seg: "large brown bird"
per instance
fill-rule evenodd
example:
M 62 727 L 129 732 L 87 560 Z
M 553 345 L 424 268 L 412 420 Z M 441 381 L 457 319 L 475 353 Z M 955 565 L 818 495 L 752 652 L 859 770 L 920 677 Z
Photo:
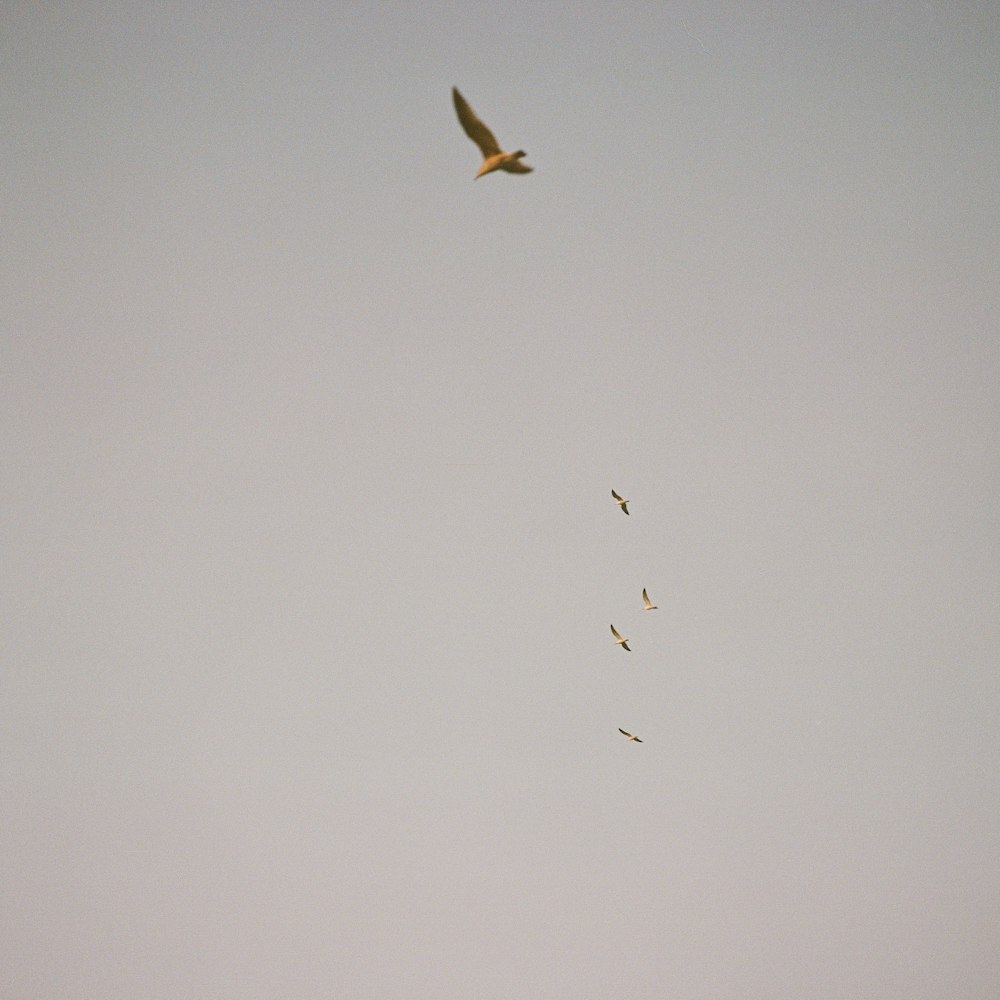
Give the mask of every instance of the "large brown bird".
M 502 151 L 495 137 L 488 127 L 481 121 L 457 89 L 453 86 L 453 99 L 458 118 L 466 134 L 479 148 L 484 158 L 475 179 L 497 170 L 501 170 L 516 174 L 526 174 L 534 169 L 520 162 L 527 154 L 523 150 L 507 153 Z

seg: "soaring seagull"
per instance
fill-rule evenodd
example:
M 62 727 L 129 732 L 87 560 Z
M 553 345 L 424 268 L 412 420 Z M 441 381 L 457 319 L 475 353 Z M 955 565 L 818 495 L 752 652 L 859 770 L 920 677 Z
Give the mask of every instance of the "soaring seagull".
M 522 149 L 508 154 L 502 151 L 495 137 L 488 127 L 481 121 L 456 87 L 453 87 L 453 99 L 458 118 L 466 134 L 479 148 L 484 158 L 475 179 L 500 169 L 513 174 L 524 174 L 532 172 L 533 168 L 520 162 L 527 154 Z
M 659 607 L 651 603 L 646 590 L 645 587 L 642 592 L 642 596 L 644 608 L 645 611 L 657 609 Z
M 630 651 L 630 648 L 627 644 L 629 640 L 623 638 L 618 632 L 612 624 L 610 627 L 617 644 L 621 646 L 625 651 Z
M 626 736 L 629 741 L 640 742 L 644 741 L 624 730 L 619 727 L 619 732 Z
M 626 515 L 630 515 L 626 505 L 631 501 L 621 497 L 613 490 L 611 491 L 612 497 Z

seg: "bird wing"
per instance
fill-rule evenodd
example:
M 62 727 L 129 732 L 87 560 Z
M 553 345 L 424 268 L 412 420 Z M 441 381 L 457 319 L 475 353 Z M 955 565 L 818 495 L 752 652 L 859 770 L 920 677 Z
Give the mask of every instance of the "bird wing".
M 616 639 L 621 640 L 622 637 L 620 635 L 613 625 L 610 626 L 612 633 Z
M 519 160 L 517 160 L 504 165 L 502 168 L 506 172 L 518 174 L 524 174 L 532 172 L 534 168 L 533 168 L 524 164 Z
M 619 727 L 619 732 L 631 738 L 631 734 L 624 730 Z
M 623 512 L 627 515 L 629 515 L 629 512 L 627 508 L 627 502 L 623 502 L 622 504 L 621 502 L 621 508 Z
M 627 640 L 622 642 L 622 648 L 626 651 L 631 651 L 629 645 L 628 647 Z
M 479 119 L 456 87 L 453 87 L 453 99 L 458 118 L 466 134 L 479 148 L 485 159 L 503 152 L 495 137 L 485 124 Z
M 613 490 L 612 489 L 611 493 L 614 499 L 618 502 L 622 502 L 622 498 Z
M 651 603 L 648 597 L 647 590 L 644 588 L 642 592 L 642 596 L 644 604 L 647 607 L 651 605 Z
M 643 742 L 643 740 L 642 740 L 637 737 L 632 737 L 632 739 L 636 742 Z

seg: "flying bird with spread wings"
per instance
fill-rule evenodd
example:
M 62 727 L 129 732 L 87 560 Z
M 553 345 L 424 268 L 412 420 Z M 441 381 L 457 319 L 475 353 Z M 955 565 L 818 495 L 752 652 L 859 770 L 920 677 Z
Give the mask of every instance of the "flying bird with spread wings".
M 645 611 L 658 609 L 657 605 L 652 604 L 648 596 L 646 589 L 644 588 L 642 592 L 643 605 L 644 605 L 643 609 Z
M 520 161 L 527 155 L 522 149 L 509 153 L 503 152 L 492 132 L 478 117 L 455 86 L 453 88 L 453 99 L 458 118 L 466 134 L 479 147 L 484 159 L 474 179 L 498 170 L 516 174 L 524 174 L 532 172 L 533 168 Z
M 629 733 L 623 729 L 619 728 L 619 732 L 626 736 L 629 741 L 640 742 L 644 742 L 641 739 Z
M 622 510 L 624 514 L 629 515 L 629 512 L 626 505 L 631 501 L 620 496 L 612 489 L 611 494 L 614 500 Z
M 627 643 L 629 641 L 621 636 L 612 624 L 610 627 L 613 635 L 617 644 L 621 646 L 626 651 L 631 651 Z

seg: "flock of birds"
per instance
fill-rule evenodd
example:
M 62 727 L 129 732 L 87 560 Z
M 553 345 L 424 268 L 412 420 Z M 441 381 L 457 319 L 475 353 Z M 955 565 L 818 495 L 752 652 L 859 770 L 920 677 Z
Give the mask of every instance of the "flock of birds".
M 631 651 L 628 644 L 629 640 L 621 635 L 612 623 L 610 629 L 616 643 L 627 652 Z M 611 494 L 614 501 L 625 515 L 630 515 L 627 506 L 630 501 L 621 497 L 616 491 L 612 490 Z M 658 606 L 653 604 L 647 593 L 647 588 L 642 589 L 643 611 L 657 610 Z M 638 737 L 619 727 L 619 732 L 626 736 L 629 741 L 644 742 Z
M 532 172 L 533 168 L 521 162 L 526 155 L 525 151 L 504 152 L 492 132 L 476 114 L 457 88 L 453 86 L 452 93 L 454 106 L 460 123 L 467 136 L 477 145 L 484 159 L 474 179 L 499 170 L 515 174 L 524 174 Z M 611 632 L 616 643 L 627 652 L 631 651 L 627 641 L 611 623 Z M 625 515 L 629 515 L 627 504 L 631 502 L 612 490 L 612 498 Z M 650 601 L 645 587 L 642 592 L 643 611 L 657 610 L 657 606 Z M 632 742 L 644 742 L 638 737 L 619 727 L 619 732 Z

